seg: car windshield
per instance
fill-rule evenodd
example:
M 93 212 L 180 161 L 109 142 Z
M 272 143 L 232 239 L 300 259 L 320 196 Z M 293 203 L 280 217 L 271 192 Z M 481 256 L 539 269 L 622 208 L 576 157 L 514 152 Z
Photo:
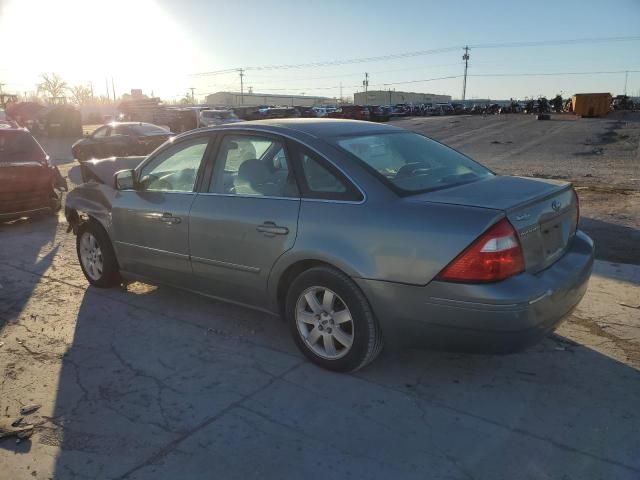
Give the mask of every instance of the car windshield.
M 203 111 L 202 114 L 203 118 L 208 118 L 229 119 L 236 118 L 233 112 L 229 111 Z
M 46 158 L 46 154 L 34 138 L 26 131 L 0 131 L 0 163 L 23 161 L 38 161 L 43 162 Z
M 162 128 L 155 125 L 149 124 L 136 124 L 134 125 L 128 125 L 128 128 L 136 135 L 146 135 L 161 134 L 165 134 L 168 132 Z
M 339 147 L 353 155 L 373 169 L 402 194 L 417 193 L 475 181 L 493 174 L 488 170 L 462 154 L 444 145 L 418 134 L 407 132 L 398 132 L 360 136 L 338 137 L 335 142 Z

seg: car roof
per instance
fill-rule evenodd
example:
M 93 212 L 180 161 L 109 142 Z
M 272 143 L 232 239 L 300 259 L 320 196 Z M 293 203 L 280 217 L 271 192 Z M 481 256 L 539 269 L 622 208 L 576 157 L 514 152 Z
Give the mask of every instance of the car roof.
M 337 136 L 346 136 L 362 134 L 387 133 L 394 131 L 404 131 L 397 127 L 371 122 L 354 120 L 340 119 L 297 118 L 295 119 L 273 119 L 267 120 L 249 121 L 216 127 L 211 129 L 241 129 L 246 128 L 269 131 L 276 133 L 284 133 L 287 131 L 300 132 L 318 138 Z

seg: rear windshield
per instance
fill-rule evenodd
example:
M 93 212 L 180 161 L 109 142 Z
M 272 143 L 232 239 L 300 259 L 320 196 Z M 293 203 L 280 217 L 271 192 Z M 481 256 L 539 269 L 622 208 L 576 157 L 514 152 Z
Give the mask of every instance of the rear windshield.
M 236 117 L 234 113 L 230 111 L 203 111 L 202 113 L 202 117 L 205 118 L 231 119 Z
M 0 163 L 27 161 L 45 161 L 46 157 L 45 153 L 37 142 L 28 132 L 20 131 L 0 131 Z
M 131 130 L 135 135 L 147 135 L 160 134 L 164 134 L 169 133 L 164 129 L 155 125 L 149 124 L 138 124 L 136 125 L 127 125 L 127 128 Z
M 374 170 L 400 194 L 409 194 L 444 188 L 474 181 L 493 175 L 490 171 L 462 154 L 446 146 L 421 135 L 409 132 L 397 132 L 360 136 L 338 137 L 335 141 L 338 146 L 353 155 Z

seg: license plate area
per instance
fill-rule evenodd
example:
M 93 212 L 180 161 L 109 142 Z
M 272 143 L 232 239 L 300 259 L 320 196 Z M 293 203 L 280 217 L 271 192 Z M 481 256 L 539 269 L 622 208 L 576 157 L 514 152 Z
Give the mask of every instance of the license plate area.
M 565 246 L 562 219 L 557 217 L 556 219 L 546 222 L 540 224 L 540 230 L 545 259 L 549 260 L 554 258 L 561 254 Z

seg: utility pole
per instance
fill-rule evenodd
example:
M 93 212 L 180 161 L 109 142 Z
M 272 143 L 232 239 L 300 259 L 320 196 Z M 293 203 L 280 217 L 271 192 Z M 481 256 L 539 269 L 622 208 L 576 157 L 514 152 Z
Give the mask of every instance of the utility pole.
M 627 71 L 625 71 L 625 80 L 624 93 L 625 97 L 627 95 L 627 91 L 628 75 L 629 72 Z
M 189 87 L 189 88 L 191 91 L 192 104 L 195 104 L 195 100 L 194 93 L 195 88 L 193 87 Z
M 244 89 L 243 85 L 244 69 L 240 68 L 239 71 L 240 80 L 241 92 L 241 105 L 244 105 Z
M 91 80 L 89 83 L 91 94 L 91 98 L 93 101 L 94 97 L 93 83 Z
M 465 46 L 464 50 L 465 52 L 462 58 L 464 60 L 465 64 L 463 83 L 463 87 L 462 98 L 463 102 L 466 98 L 466 90 L 467 78 L 468 62 L 470 58 L 469 51 L 469 47 Z
M 108 78 L 106 76 L 105 79 L 106 93 L 106 97 L 109 101 L 110 97 L 109 86 L 108 82 Z
M 339 103 L 342 104 L 343 102 L 343 89 L 342 82 L 340 82 L 340 99 Z
M 115 104 L 116 102 L 116 93 L 115 91 L 114 80 L 112 76 L 111 81 L 112 85 L 112 89 L 114 101 Z

